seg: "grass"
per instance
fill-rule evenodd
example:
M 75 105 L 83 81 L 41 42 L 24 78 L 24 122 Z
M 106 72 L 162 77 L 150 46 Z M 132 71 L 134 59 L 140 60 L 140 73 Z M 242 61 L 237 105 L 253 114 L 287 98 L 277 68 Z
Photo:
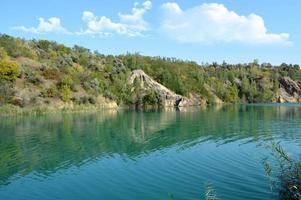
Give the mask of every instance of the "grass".
M 205 200 L 218 200 L 218 198 L 215 190 L 212 185 L 208 184 L 206 184 L 205 187 Z
M 46 106 L 28 107 L 22 108 L 17 106 L 9 105 L 3 105 L 5 106 L 0 106 L 0 116 L 18 116 L 35 115 L 39 115 L 55 113 L 72 113 L 91 112 L 97 112 L 106 109 L 108 109 L 104 107 L 100 107 L 91 105 L 78 105 L 71 107 L 67 107 L 59 108 L 51 106 Z
M 285 200 L 301 200 L 301 161 L 295 160 L 292 159 L 284 148 L 278 143 L 272 142 L 268 147 L 271 151 L 273 156 L 276 160 L 278 164 L 273 166 L 268 163 L 267 159 L 266 158 L 263 162 L 264 169 L 270 181 L 271 179 L 272 170 L 277 170 L 280 174 L 278 178 L 280 183 L 278 186 L 280 197 L 280 199 Z
M 280 178 L 281 182 L 281 186 L 280 193 L 281 199 L 286 200 L 301 200 L 301 162 L 297 162 L 299 163 L 296 163 L 290 168 L 286 170 L 281 174 Z

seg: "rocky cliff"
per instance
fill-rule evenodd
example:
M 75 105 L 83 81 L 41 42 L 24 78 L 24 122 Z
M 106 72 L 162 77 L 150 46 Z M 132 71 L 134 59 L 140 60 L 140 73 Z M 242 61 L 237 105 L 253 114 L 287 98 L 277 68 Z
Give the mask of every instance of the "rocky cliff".
M 185 97 L 181 95 L 177 94 L 154 80 L 143 71 L 141 70 L 133 70 L 127 82 L 128 86 L 132 87 L 132 91 L 134 88 L 134 82 L 136 81 L 138 82 L 140 87 L 146 90 L 154 92 L 156 94 L 157 98 L 159 98 L 162 105 L 166 107 L 176 107 L 191 106 L 204 105 L 205 101 L 199 96 L 195 95 L 190 95 L 190 98 Z
M 278 102 L 282 103 L 289 102 L 301 102 L 301 82 L 299 81 L 300 82 L 295 81 L 288 77 L 284 77 L 279 79 L 280 89 L 278 95 Z
M 168 107 L 176 107 L 193 106 L 202 105 L 206 104 L 206 101 L 198 95 L 190 95 L 190 97 L 185 97 L 181 95 L 177 94 L 156 81 L 149 76 L 142 70 L 133 70 L 127 82 L 128 86 L 132 87 L 133 91 L 136 80 L 139 84 L 139 88 L 140 87 L 146 90 L 154 92 L 159 99 L 163 106 Z M 295 81 L 288 77 L 281 77 L 279 80 L 279 90 L 277 96 L 277 100 L 279 103 L 294 102 L 301 102 L 301 82 Z M 218 103 L 222 103 L 222 100 L 219 99 L 215 101 Z M 210 92 L 210 87 L 206 89 Z

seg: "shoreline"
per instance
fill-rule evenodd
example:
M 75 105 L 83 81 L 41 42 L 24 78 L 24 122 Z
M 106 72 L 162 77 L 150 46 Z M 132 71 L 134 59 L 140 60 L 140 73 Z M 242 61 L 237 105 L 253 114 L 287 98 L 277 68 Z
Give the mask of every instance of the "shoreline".
M 31 115 L 37 116 L 47 114 L 61 114 L 84 113 L 92 113 L 105 111 L 112 110 L 117 110 L 115 111 L 122 110 L 132 109 L 141 110 L 151 110 L 155 109 L 156 110 L 160 109 L 167 110 L 174 109 L 179 110 L 183 110 L 191 108 L 203 108 L 216 107 L 214 106 L 220 107 L 232 105 L 240 105 L 263 106 L 275 105 L 284 106 L 293 106 L 300 105 L 301 107 L 301 102 L 286 103 L 268 102 L 262 103 L 235 103 L 231 104 L 225 103 L 221 105 L 220 104 L 214 105 L 209 104 L 207 105 L 191 106 L 175 107 L 169 106 L 171 107 L 149 106 L 141 107 L 125 106 L 127 105 L 119 106 L 109 106 L 103 105 L 105 106 L 82 105 L 66 106 L 62 107 L 48 106 L 41 106 L 21 107 L 9 104 L 0 106 L 0 117 L 26 116 Z
M 4 117 L 23 116 L 34 115 L 39 116 L 37 115 L 52 114 L 57 114 L 62 113 L 60 114 L 69 113 L 89 113 L 98 112 L 106 110 L 117 110 L 120 108 L 118 107 L 109 107 L 101 106 L 103 107 L 97 106 L 89 106 L 85 105 L 85 106 L 78 105 L 71 107 L 62 107 L 60 108 L 52 106 L 45 106 L 25 107 L 23 108 L 18 106 L 10 105 L 3 105 L 5 106 L 0 106 L 0 117 Z

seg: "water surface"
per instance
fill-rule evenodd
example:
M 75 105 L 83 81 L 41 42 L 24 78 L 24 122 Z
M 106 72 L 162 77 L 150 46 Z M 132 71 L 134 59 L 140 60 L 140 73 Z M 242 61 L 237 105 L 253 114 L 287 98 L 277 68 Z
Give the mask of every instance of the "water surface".
M 263 168 L 262 159 L 271 155 L 264 145 L 277 140 L 287 149 L 291 156 L 296 157 L 300 156 L 301 150 L 301 106 L 297 104 L 263 104 L 261 105 L 248 105 L 202 108 L 193 108 L 181 110 L 160 110 L 138 111 L 132 110 L 116 111 L 112 110 L 100 113 L 88 114 L 55 114 L 36 117 L 12 117 L 0 118 L 0 200 L 47 200 L 60 199 L 64 200 L 117 199 L 204 199 L 204 185 L 209 184 L 213 185 L 220 199 L 277 199 L 278 193 L 276 189 L 271 190 L 270 185 Z

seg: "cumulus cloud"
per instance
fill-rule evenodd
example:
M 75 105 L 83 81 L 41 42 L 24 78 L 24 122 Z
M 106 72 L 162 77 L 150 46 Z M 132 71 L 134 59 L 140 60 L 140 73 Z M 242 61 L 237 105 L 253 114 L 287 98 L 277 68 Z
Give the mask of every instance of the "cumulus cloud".
M 119 21 L 117 22 L 112 21 L 111 19 L 105 16 L 98 17 L 93 13 L 91 11 L 87 11 L 83 12 L 82 19 L 86 24 L 86 29 L 79 32 L 77 34 L 103 35 L 105 36 L 117 34 L 121 35 L 132 36 L 140 36 L 144 34 L 142 33 L 149 29 L 149 24 L 144 20 L 144 16 L 146 12 L 152 8 L 152 4 L 151 1 L 146 1 L 140 5 L 140 4 L 136 2 L 130 14 L 125 14 L 119 13 Z
M 266 27 L 263 18 L 255 14 L 251 14 L 247 16 L 240 15 L 228 9 L 222 4 L 213 3 L 205 4 L 184 10 L 176 3 L 170 2 L 162 5 L 161 7 L 163 11 L 163 20 L 160 29 L 169 37 L 180 42 L 189 43 L 235 42 L 250 44 L 261 44 L 278 43 L 285 44 L 289 43 L 289 34 L 285 33 L 269 33 Z
M 70 32 L 61 25 L 61 21 L 60 18 L 56 17 L 52 17 L 47 20 L 46 20 L 43 18 L 39 18 L 39 23 L 37 27 L 31 27 L 19 26 L 13 27 L 14 30 L 18 30 L 22 31 L 36 34 L 51 33 L 57 33 L 70 34 Z

